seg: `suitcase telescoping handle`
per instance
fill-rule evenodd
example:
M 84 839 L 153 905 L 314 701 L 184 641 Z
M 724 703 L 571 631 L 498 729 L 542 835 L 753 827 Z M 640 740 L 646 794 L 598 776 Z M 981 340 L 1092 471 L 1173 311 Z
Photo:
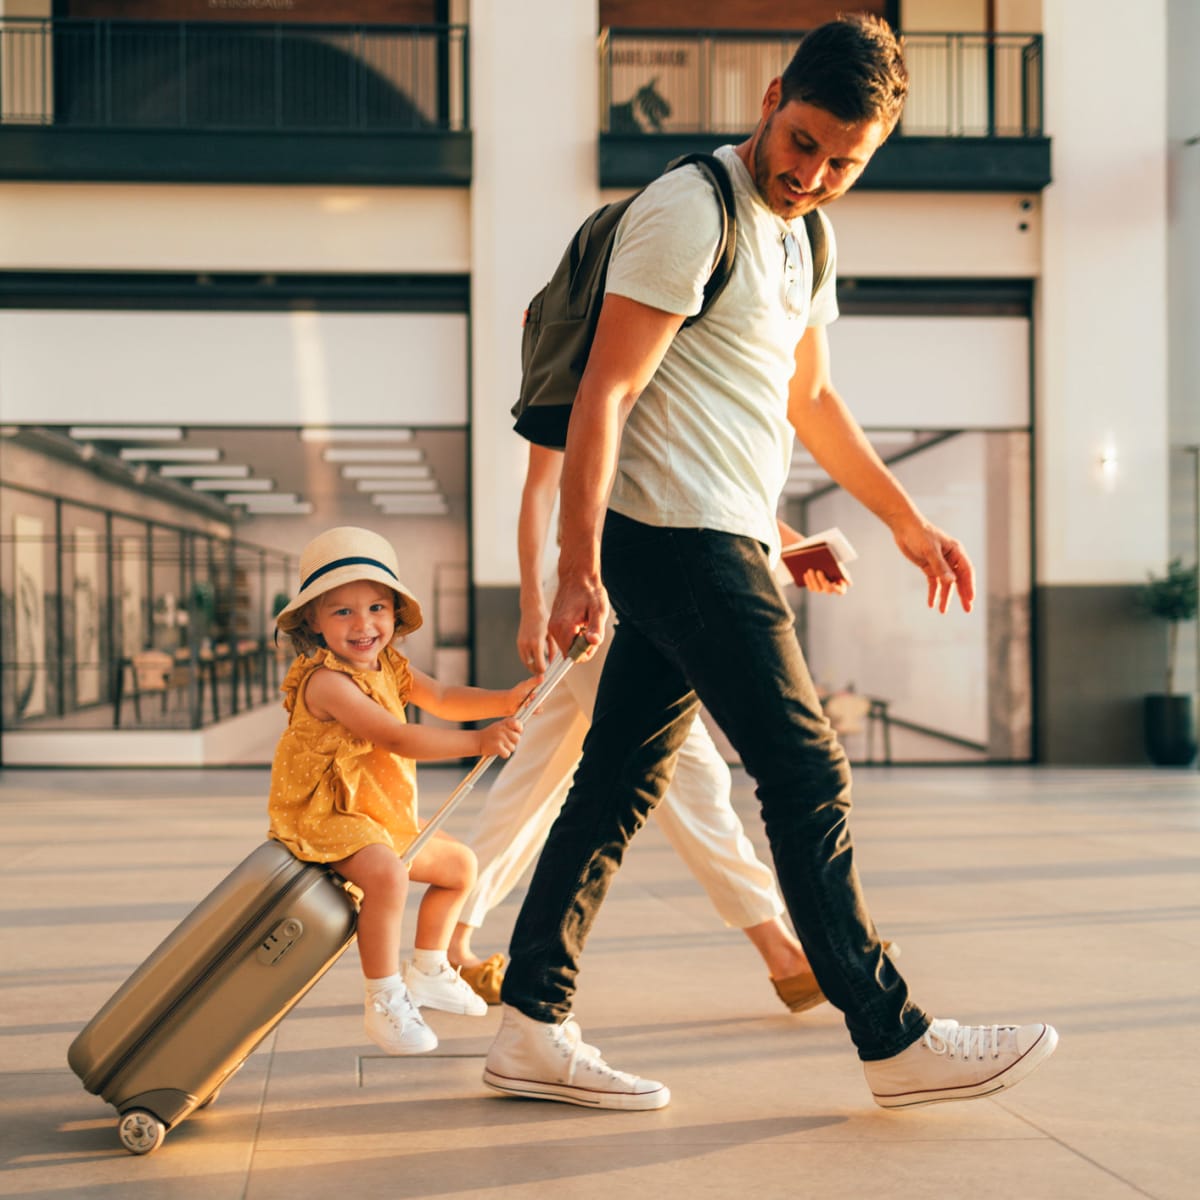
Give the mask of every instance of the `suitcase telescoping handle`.
M 436 831 L 448 818 L 461 801 L 472 789 L 479 778 L 495 760 L 496 754 L 481 758 L 404 851 L 400 857 L 405 864 L 410 864 Z M 588 648 L 587 638 L 581 633 L 575 638 L 566 655 L 557 657 L 550 666 L 541 684 L 528 695 L 514 715 L 522 721 L 541 704 L 562 679 L 570 667 Z

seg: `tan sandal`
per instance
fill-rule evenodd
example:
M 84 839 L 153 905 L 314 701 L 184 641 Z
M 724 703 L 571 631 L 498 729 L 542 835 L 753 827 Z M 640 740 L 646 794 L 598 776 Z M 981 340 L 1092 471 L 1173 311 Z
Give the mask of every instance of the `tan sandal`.
M 503 954 L 497 953 L 479 963 L 459 968 L 461 977 L 488 1005 L 498 1005 L 500 1001 L 500 992 L 504 977 L 505 960 Z
M 772 979 L 772 984 L 779 998 L 790 1011 L 796 1013 L 805 1011 L 825 1002 L 826 999 L 810 969 L 797 975 L 778 980 Z
M 779 998 L 789 1010 L 796 1013 L 805 1011 L 825 1002 L 826 998 L 810 968 L 801 973 L 781 980 L 771 979 L 772 984 Z M 898 957 L 900 952 L 899 947 L 890 940 L 883 940 L 882 948 L 893 957 Z

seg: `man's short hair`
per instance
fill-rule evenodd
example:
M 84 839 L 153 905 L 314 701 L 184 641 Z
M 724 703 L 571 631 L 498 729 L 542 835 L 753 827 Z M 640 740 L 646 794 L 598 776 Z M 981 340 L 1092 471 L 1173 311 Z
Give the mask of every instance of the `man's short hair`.
M 898 122 L 908 90 L 908 73 L 903 57 L 901 43 L 885 21 L 865 14 L 845 14 L 807 33 L 781 77 L 780 109 L 793 100 L 819 107 L 847 124 L 880 119 L 889 135 Z

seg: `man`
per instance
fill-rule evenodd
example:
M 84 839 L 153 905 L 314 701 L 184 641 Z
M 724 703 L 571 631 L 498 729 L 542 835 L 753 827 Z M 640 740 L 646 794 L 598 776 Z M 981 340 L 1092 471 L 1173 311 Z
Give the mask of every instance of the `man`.
M 501 1028 L 488 1056 L 483 1080 L 499 1091 L 598 1107 L 648 1109 L 669 1103 L 665 1085 L 613 1069 L 583 1039 L 569 1012 L 579 955 L 625 848 L 665 789 L 676 752 L 699 700 L 707 706 L 754 778 L 782 893 L 821 990 L 842 1012 L 877 1104 L 893 1108 L 981 1096 L 1015 1084 L 1053 1052 L 1058 1036 L 1050 1025 L 967 1027 L 923 1013 L 882 946 L 861 894 L 848 826 L 850 782 L 845 756 L 824 717 L 795 635 L 792 616 L 770 573 L 779 548 L 774 516 L 795 434 L 833 478 L 889 527 L 901 552 L 927 576 L 927 604 L 944 613 L 954 590 L 968 612 L 974 596 L 974 570 L 961 544 L 928 523 L 870 446 L 831 382 L 825 325 L 837 315 L 831 287 L 810 300 L 812 266 L 802 216 L 847 192 L 898 121 L 908 83 L 900 48 L 882 21 L 850 15 L 810 32 L 782 76 L 768 84 L 757 128 L 746 142 L 717 152 L 731 172 L 738 206 L 738 243 L 732 279 L 702 321 L 683 329 L 684 316 L 697 312 L 719 234 L 710 188 L 688 167 L 651 184 L 627 213 L 615 245 L 596 337 L 573 410 L 564 461 L 559 587 L 549 629 L 563 647 L 581 630 L 598 643 L 611 600 L 619 617 L 574 786 L 546 844 L 513 933 Z
M 589 660 L 574 667 L 542 707 L 523 738 L 523 748 L 510 758 L 490 788 L 470 843 L 478 858 L 478 882 L 463 906 L 449 946 L 449 958 L 472 988 L 489 1003 L 499 1003 L 503 972 L 502 955 L 481 960 L 471 947 L 472 937 L 491 909 L 502 901 L 537 857 L 568 792 L 581 752 L 607 647 L 603 645 Z M 824 1000 L 799 942 L 781 920 L 784 909 L 772 872 L 758 858 L 731 803 L 731 774 L 701 719 L 697 718 L 681 744 L 670 789 L 654 812 L 663 833 L 707 893 L 724 924 L 742 929 L 763 959 L 776 994 L 791 1011 L 802 1012 Z M 562 456 L 558 451 L 531 443 L 518 525 L 518 552 L 521 582 L 521 619 L 517 641 L 519 657 L 532 673 L 545 672 L 548 662 L 548 605 L 542 578 L 544 555 L 559 490 Z M 847 584 L 829 582 L 823 574 L 812 570 L 804 576 L 808 591 L 841 594 Z M 800 536 L 783 525 L 780 533 L 791 542 Z

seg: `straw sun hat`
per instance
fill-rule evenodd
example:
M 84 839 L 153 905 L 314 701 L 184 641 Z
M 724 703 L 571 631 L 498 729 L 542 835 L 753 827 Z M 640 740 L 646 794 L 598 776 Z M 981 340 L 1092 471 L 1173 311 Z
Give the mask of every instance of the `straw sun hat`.
M 336 527 L 321 534 L 306 546 L 300 557 L 300 589 L 297 595 L 275 618 L 281 629 L 295 622 L 285 620 L 317 597 L 344 584 L 366 580 L 377 582 L 394 590 L 397 598 L 396 633 L 407 633 L 416 630 L 423 622 L 420 605 L 398 577 L 398 564 L 394 549 L 386 539 L 371 531 L 355 527 Z

